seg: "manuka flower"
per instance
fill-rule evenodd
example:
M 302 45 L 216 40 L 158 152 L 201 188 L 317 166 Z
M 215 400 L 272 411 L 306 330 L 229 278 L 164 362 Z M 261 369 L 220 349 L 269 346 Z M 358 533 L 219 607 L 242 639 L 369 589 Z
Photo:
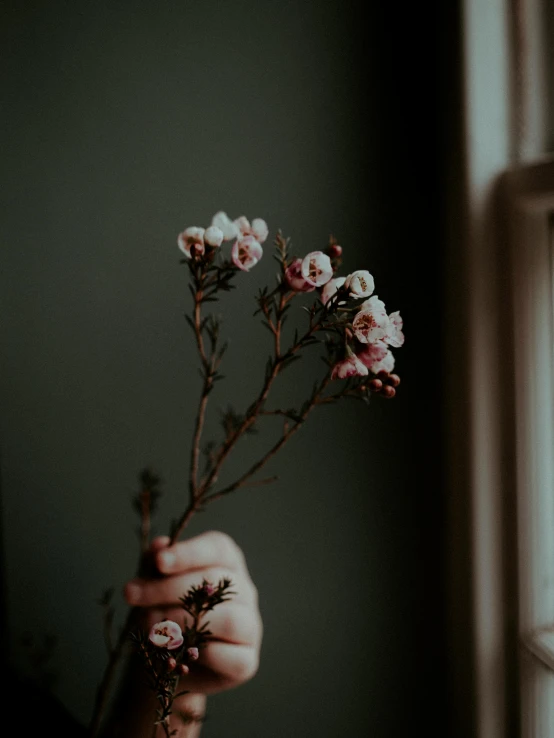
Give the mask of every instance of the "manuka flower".
M 306 255 L 302 261 L 302 266 L 301 271 L 302 275 L 305 279 L 316 287 L 324 286 L 332 277 L 333 271 L 329 256 L 320 251 L 314 251 Z
M 391 372 L 394 367 L 394 357 L 391 351 L 389 351 L 384 341 L 379 341 L 365 345 L 361 350 L 357 352 L 357 358 L 373 373 L 377 375 L 379 371 L 383 371 Z
M 351 352 L 349 352 L 345 359 L 336 363 L 333 368 L 331 375 L 331 379 L 341 378 L 342 379 L 354 376 L 364 376 L 368 375 L 368 369 L 356 355 Z
M 331 279 L 326 283 L 321 292 L 321 300 L 324 305 L 327 305 L 328 302 L 345 283 L 347 279 L 344 277 L 340 277 Z
M 228 241 L 232 240 L 240 235 L 240 231 L 234 222 L 229 218 L 225 212 L 220 211 L 213 216 L 211 225 L 220 229 L 223 234 L 223 240 Z
M 362 343 L 373 343 L 386 339 L 387 333 L 389 329 L 389 319 L 386 312 L 384 304 L 377 296 L 373 296 L 362 304 L 359 312 L 355 315 L 352 326 L 357 339 Z
M 369 297 L 373 292 L 375 288 L 373 276 L 366 270 L 357 270 L 347 277 L 344 286 L 350 290 L 350 297 L 357 298 Z
M 220 246 L 224 239 L 224 235 L 222 230 L 218 227 L 212 225 L 205 230 L 204 237 L 204 242 L 210 246 L 216 248 Z
M 289 265 L 285 271 L 285 279 L 291 290 L 298 292 L 312 292 L 316 287 L 302 276 L 302 259 L 298 258 Z
M 259 262 L 263 254 L 263 249 L 259 242 L 252 236 L 245 236 L 234 242 L 231 252 L 231 257 L 234 264 L 240 269 L 244 271 L 248 271 Z
M 197 227 L 188 227 L 178 237 L 178 246 L 187 258 L 191 258 L 191 249 L 194 249 L 195 255 L 203 255 L 205 250 L 204 241 L 205 228 Z
M 155 645 L 161 648 L 165 648 L 169 650 L 173 650 L 179 647 L 183 644 L 183 637 L 181 629 L 179 625 L 173 621 L 169 620 L 164 620 L 153 625 L 149 634 L 149 640 Z

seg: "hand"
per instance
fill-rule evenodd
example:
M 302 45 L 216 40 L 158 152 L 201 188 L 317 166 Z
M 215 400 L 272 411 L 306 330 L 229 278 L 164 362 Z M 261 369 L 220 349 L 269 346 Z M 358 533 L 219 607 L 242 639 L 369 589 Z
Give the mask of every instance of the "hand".
M 151 550 L 155 564 L 162 577 L 149 579 L 137 578 L 127 583 L 124 591 L 128 604 L 144 608 L 145 622 L 144 627 L 149 629 L 155 622 L 166 619 L 174 620 L 182 626 L 187 614 L 179 607 L 179 600 L 192 585 L 199 584 L 205 579 L 214 583 L 225 577 L 231 579 L 233 595 L 230 600 L 218 605 L 205 616 L 213 638 L 200 652 L 200 657 L 183 681 L 183 688 L 196 693 L 211 694 L 238 686 L 253 677 L 258 668 L 263 627 L 258 607 L 257 591 L 249 575 L 243 553 L 236 543 L 226 534 L 213 531 L 169 546 L 169 537 L 158 537 L 152 541 Z

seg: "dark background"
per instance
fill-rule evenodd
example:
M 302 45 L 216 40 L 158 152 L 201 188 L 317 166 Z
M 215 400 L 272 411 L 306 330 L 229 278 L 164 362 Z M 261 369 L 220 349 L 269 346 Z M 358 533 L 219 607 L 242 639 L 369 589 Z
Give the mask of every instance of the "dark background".
M 137 547 L 129 505 L 139 468 L 152 463 L 166 481 L 157 530 L 164 533 L 184 500 L 192 424 L 199 384 L 192 341 L 182 315 L 190 301 L 175 235 L 187 225 L 206 225 L 216 210 L 267 219 L 272 236 L 278 227 L 291 237 L 299 255 L 324 246 L 331 231 L 345 248 L 344 273 L 368 267 L 389 310 L 402 310 L 407 344 L 395 353 L 403 384 L 396 400 L 322 408 L 268 471 L 281 477 L 274 487 L 241 491 L 193 521 L 191 533 L 213 528 L 228 531 L 242 547 L 260 594 L 265 630 L 260 672 L 250 684 L 212 699 L 204 735 L 249 738 L 363 736 L 446 735 L 442 457 L 442 281 L 444 190 L 450 174 L 441 163 L 451 144 L 447 137 L 455 78 L 452 18 L 437 6 L 307 0 L 183 2 L 3 2 L 2 7 L 2 189 L 1 250 L 2 425 L 1 430 L 3 546 L 10 654 L 25 671 L 20 639 L 25 632 L 56 633 L 57 693 L 74 715 L 86 721 L 104 661 L 98 596 L 107 585 L 119 589 L 134 570 Z M 256 288 L 274 279 L 269 244 L 263 261 L 220 306 L 232 342 L 225 364 L 227 379 L 215 395 L 208 432 L 217 433 L 217 405 L 230 402 L 243 409 L 256 393 L 270 343 L 252 316 Z M 279 383 L 277 399 L 289 406 L 322 370 L 313 354 Z M 268 431 L 244 445 L 228 466 L 231 479 L 276 433 L 268 420 Z

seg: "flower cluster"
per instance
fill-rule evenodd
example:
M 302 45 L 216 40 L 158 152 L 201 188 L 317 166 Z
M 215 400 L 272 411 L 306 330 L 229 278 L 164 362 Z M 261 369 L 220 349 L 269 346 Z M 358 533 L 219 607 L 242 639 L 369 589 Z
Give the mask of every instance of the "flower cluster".
M 268 226 L 262 218 L 256 218 L 250 222 L 245 216 L 241 216 L 233 221 L 221 210 L 213 217 L 211 225 L 205 229 L 201 227 L 189 227 L 179 234 L 177 242 L 179 247 L 187 259 L 203 257 L 206 253 L 211 254 L 225 242 L 234 241 L 231 250 L 231 259 L 233 264 L 242 271 L 248 271 L 259 262 L 263 254 L 262 245 L 268 237 Z
M 161 725 L 167 736 L 174 735 L 169 729 L 169 720 L 175 698 L 187 693 L 187 689 L 177 692 L 180 678 L 190 674 L 193 663 L 199 660 L 202 647 L 209 641 L 212 635 L 206 624 L 202 624 L 203 617 L 217 605 L 228 600 L 235 593 L 231 591 L 231 580 L 221 579 L 217 585 L 204 579 L 200 585 L 194 586 L 181 598 L 182 607 L 188 617 L 182 628 L 177 622 L 167 619 L 154 624 L 147 635 L 143 633 L 132 634 L 135 645 L 143 660 L 148 678 L 148 685 L 156 694 L 159 705 L 155 724 Z M 185 715 L 188 722 L 191 715 Z
M 320 287 L 320 301 L 329 313 L 343 311 L 350 314 L 351 320 L 342 321 L 345 338 L 340 357 L 333 366 L 331 379 L 339 379 L 383 373 L 390 374 L 394 368 L 395 360 L 389 347 L 397 348 L 403 346 L 402 320 L 399 311 L 387 315 L 384 303 L 373 293 L 375 288 L 374 277 L 366 270 L 358 270 L 344 277 L 334 277 L 343 249 L 333 242 L 327 252 L 314 251 L 301 258 L 294 259 L 285 269 L 285 280 L 289 289 L 295 292 L 311 292 Z M 361 304 L 354 301 L 362 300 Z
M 275 235 L 276 257 L 280 267 L 276 286 L 259 289 L 256 312 L 272 336 L 269 354 L 259 389 L 246 407 L 238 412 L 231 405 L 222 415 L 223 438 L 204 439 L 209 401 L 216 382 L 224 378 L 219 369 L 228 344 L 221 340 L 221 319 L 212 313 L 204 314 L 206 304 L 219 300 L 221 294 L 233 288 L 234 277 L 259 263 L 268 234 L 267 223 L 259 217 L 250 222 L 244 215 L 232 220 L 222 211 L 216 213 L 208 227 L 187 227 L 176 239 L 189 273 L 192 309 L 185 317 L 194 334 L 202 382 L 192 441 L 188 484 L 190 501 L 174 521 L 170 534 L 170 545 L 174 544 L 197 512 L 241 488 L 273 483 L 278 477 L 258 478 L 260 471 L 279 453 L 317 407 L 353 397 L 369 403 L 371 393 L 393 398 L 401 379 L 393 372 L 395 360 L 391 350 L 404 345 L 400 312 L 387 313 L 384 303 L 375 293 L 374 277 L 364 268 L 343 276 L 336 275 L 342 262 L 343 249 L 332 236 L 326 249 L 309 251 L 302 259 L 290 254 L 290 241 L 279 232 Z M 149 634 L 136 639 L 147 664 L 152 684 L 161 705 L 157 720 L 169 737 L 168 723 L 179 677 L 187 674 L 210 633 L 200 622 L 206 613 L 228 597 L 230 582 L 224 579 L 217 586 L 206 581 L 191 590 L 180 600 L 188 618 L 184 627 L 166 619 L 155 624 Z M 272 407 L 274 385 L 291 364 L 315 344 L 324 347 L 327 370 L 302 403 L 292 408 Z M 222 485 L 220 481 L 223 467 L 241 439 L 255 431 L 266 418 L 275 418 L 282 423 L 281 431 L 256 462 Z M 110 659 L 100 684 L 91 726 L 91 738 L 97 738 L 117 664 L 123 653 L 126 635 L 134 623 L 134 610 L 130 611 L 117 643 L 113 646 L 109 633 L 114 610 L 106 600 L 106 629 Z M 147 471 L 141 475 L 141 491 L 134 503 L 141 517 L 141 570 L 148 562 L 152 516 L 159 494 L 159 478 Z M 304 330 L 294 329 L 294 336 L 285 335 L 284 327 L 292 301 L 313 295 L 310 306 L 302 305 L 309 318 Z M 232 242 L 229 257 L 221 247 L 224 242 Z

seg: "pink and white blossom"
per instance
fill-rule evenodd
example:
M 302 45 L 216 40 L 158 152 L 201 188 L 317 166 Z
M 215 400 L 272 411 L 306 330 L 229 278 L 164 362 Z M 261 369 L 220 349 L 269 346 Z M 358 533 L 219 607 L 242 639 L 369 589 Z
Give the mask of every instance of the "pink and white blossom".
M 365 345 L 362 350 L 357 352 L 357 357 L 372 373 L 376 374 L 380 371 L 384 370 L 390 372 L 394 367 L 394 357 L 391 351 L 387 349 L 387 344 L 383 341 L 379 341 Z
M 256 218 L 252 221 L 251 228 L 251 233 L 260 243 L 264 243 L 268 236 L 269 230 L 266 222 L 261 218 Z
M 185 255 L 187 258 L 191 258 L 191 248 L 194 248 L 195 254 L 200 255 L 204 254 L 205 249 L 204 240 L 205 229 L 200 227 L 189 227 L 179 234 L 177 242 L 180 249 Z
M 263 250 L 261 244 L 252 236 L 245 236 L 236 240 L 231 251 L 231 257 L 234 264 L 240 269 L 244 271 L 248 271 L 259 262 L 263 254 Z
M 204 237 L 204 242 L 210 246 L 215 248 L 220 247 L 224 239 L 224 235 L 222 230 L 218 227 L 212 225 L 205 230 Z
M 355 315 L 352 326 L 357 339 L 362 343 L 366 344 L 375 342 L 385 340 L 389 329 L 389 320 L 385 308 L 384 303 L 375 296 L 373 296 L 362 304 L 360 311 Z
M 346 279 L 345 277 L 331 278 L 324 286 L 321 293 L 321 301 L 325 306 L 329 301 L 336 293 L 345 283 Z M 343 304 L 343 301 L 340 303 Z
M 291 290 L 298 292 L 310 292 L 315 290 L 315 285 L 302 276 L 302 259 L 298 258 L 289 265 L 285 271 L 285 279 Z
M 302 266 L 301 271 L 304 278 L 315 286 L 318 287 L 325 285 L 333 276 L 333 271 L 329 256 L 320 251 L 314 251 L 306 255 L 302 261 Z
M 161 648 L 165 648 L 169 650 L 173 650 L 179 647 L 183 644 L 183 637 L 181 628 L 176 622 L 169 620 L 164 620 L 153 625 L 149 634 L 149 640 L 155 645 Z
M 388 344 L 396 348 L 401 347 L 403 344 L 405 339 L 402 331 L 403 321 L 398 310 L 388 316 L 389 318 L 389 327 L 386 340 Z
M 351 274 L 346 278 L 345 285 L 350 291 L 350 296 L 354 298 L 359 298 L 368 297 L 373 293 L 375 286 L 373 276 L 366 270 L 357 270 Z
M 238 230 L 239 234 L 244 236 L 247 235 L 252 235 L 251 226 L 249 220 L 243 214 L 234 220 L 234 224 Z
M 364 376 L 368 375 L 368 369 L 355 354 L 351 353 L 346 358 L 341 361 L 337 362 L 333 368 L 331 375 L 331 379 L 341 378 L 342 379 L 354 376 Z
M 370 370 L 377 375 L 381 370 L 389 373 L 393 371 L 395 364 L 395 360 L 394 356 L 390 350 L 387 350 L 386 354 L 382 360 L 373 364 Z
M 242 236 L 246 236 L 249 235 L 254 236 L 259 243 L 263 243 L 267 238 L 269 232 L 267 224 L 262 218 L 255 218 L 251 223 L 245 216 L 241 216 L 234 220 L 234 224 Z
M 223 241 L 228 241 L 232 240 L 240 235 L 240 231 L 236 225 L 227 215 L 224 211 L 220 211 L 214 215 L 212 219 L 211 225 L 218 228 L 223 232 Z

